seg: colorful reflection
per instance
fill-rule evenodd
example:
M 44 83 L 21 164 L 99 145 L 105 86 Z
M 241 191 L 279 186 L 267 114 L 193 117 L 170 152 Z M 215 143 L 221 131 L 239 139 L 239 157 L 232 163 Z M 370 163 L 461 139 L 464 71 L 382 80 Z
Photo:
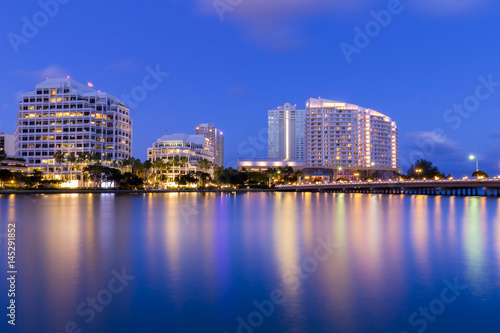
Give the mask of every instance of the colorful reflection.
M 9 220 L 17 223 L 19 278 L 19 314 L 24 318 L 19 327 L 22 332 L 62 332 L 67 321 L 75 321 L 84 331 L 95 332 L 159 331 L 164 328 L 181 332 L 237 332 L 239 325 L 250 325 L 255 311 L 270 298 L 274 289 L 283 292 L 284 302 L 273 306 L 272 315 L 264 316 L 259 332 L 358 332 L 409 331 L 408 317 L 439 294 L 444 279 L 458 278 L 470 288 L 457 306 L 451 306 L 433 329 L 440 331 L 474 330 L 466 319 L 472 313 L 486 323 L 497 319 L 487 310 L 494 306 L 500 279 L 500 200 L 493 198 L 478 198 L 312 193 L 275 193 L 217 194 L 171 193 L 173 194 L 0 196 L 0 226 L 5 234 Z M 136 279 L 88 323 L 75 312 L 78 305 L 107 286 L 114 270 L 124 268 Z M 327 243 L 334 244 L 330 253 Z M 2 252 L 0 260 L 6 259 Z

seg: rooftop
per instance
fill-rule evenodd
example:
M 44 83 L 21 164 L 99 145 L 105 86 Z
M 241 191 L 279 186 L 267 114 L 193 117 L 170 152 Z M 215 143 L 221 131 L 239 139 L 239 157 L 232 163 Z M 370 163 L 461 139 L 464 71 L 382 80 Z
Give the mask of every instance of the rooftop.
M 81 83 L 70 78 L 51 78 L 53 79 L 48 79 L 36 85 L 36 89 L 40 89 L 69 88 L 71 93 L 75 93 L 84 96 L 96 96 L 100 98 L 106 98 L 114 100 L 120 104 L 126 105 L 120 99 L 110 94 L 96 90 L 92 88 L 87 85 Z M 23 95 L 31 96 L 35 93 L 32 91 Z
M 182 133 L 176 133 L 169 135 L 165 135 L 158 139 L 157 142 L 177 141 L 190 142 L 197 144 L 204 144 L 207 140 L 205 136 L 203 135 L 190 134 Z

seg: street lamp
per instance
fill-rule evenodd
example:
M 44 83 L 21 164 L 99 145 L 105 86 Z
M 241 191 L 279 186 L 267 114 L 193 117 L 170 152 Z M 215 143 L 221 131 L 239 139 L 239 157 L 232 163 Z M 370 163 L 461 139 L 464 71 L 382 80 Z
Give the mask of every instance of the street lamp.
M 479 171 L 478 163 L 478 159 L 475 157 L 477 156 L 471 155 L 469 157 L 470 160 L 475 160 L 476 162 L 476 171 Z
M 422 174 L 423 170 L 419 168 L 420 169 L 416 169 L 415 172 L 417 173 L 418 177 L 419 180 L 420 178 L 420 174 L 421 172 Z
M 354 172 L 354 177 L 356 177 L 356 181 L 359 182 L 359 177 L 360 175 L 357 171 L 355 174 Z

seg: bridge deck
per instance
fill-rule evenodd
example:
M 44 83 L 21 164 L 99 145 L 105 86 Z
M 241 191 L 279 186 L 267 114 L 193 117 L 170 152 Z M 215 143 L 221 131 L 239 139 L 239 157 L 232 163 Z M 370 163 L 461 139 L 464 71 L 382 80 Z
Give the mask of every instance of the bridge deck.
M 483 195 L 500 196 L 500 179 L 486 179 L 484 180 L 449 180 L 413 181 L 366 182 L 333 183 L 323 184 L 287 185 L 278 186 L 273 190 L 280 191 L 317 192 L 333 192 L 356 193 L 371 193 L 394 194 L 410 194 L 443 195 L 479 195 L 479 190 L 485 191 Z

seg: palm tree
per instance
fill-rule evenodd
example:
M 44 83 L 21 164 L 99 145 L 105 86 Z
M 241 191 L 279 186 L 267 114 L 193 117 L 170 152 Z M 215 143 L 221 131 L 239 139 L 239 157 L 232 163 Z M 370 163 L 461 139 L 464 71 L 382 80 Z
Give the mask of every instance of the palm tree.
M 273 179 L 276 175 L 277 171 L 275 169 L 271 168 L 270 168 L 264 173 L 268 176 L 269 182 L 269 186 L 271 186 L 273 182 Z
M 205 171 L 206 170 L 210 170 L 212 166 L 213 163 L 210 161 L 206 159 L 201 159 L 198 161 L 198 165 L 200 169 Z
M 70 180 L 72 180 L 73 167 L 75 163 L 77 160 L 77 158 L 74 152 L 70 152 L 70 153 L 67 158 L 68 166 L 70 170 Z
M 56 163 L 60 164 L 60 177 L 62 181 L 62 164 L 65 160 L 64 155 L 61 150 L 57 150 L 54 155 L 54 159 Z
M 89 158 L 89 154 L 86 152 L 79 152 L 77 157 L 79 165 L 80 164 L 84 164 L 88 162 Z
M 202 171 L 196 171 L 195 176 L 198 178 L 199 182 L 199 186 L 203 188 L 206 182 L 207 181 L 211 179 L 210 174 L 207 173 Z
M 80 164 L 84 164 L 86 165 L 89 163 L 90 159 L 90 154 L 87 152 L 79 152 L 77 155 L 77 169 L 80 169 Z M 84 187 L 85 187 L 85 185 L 86 173 L 82 172 L 81 175 Z
M 153 164 L 149 159 L 145 161 L 144 160 L 143 167 L 145 171 L 145 176 L 146 180 L 147 180 L 149 176 L 149 171 L 153 168 Z
M 182 167 L 184 167 L 185 171 L 186 176 L 188 174 L 189 166 L 189 162 L 188 157 L 184 156 L 180 158 L 180 162 Z
M 176 173 L 177 169 L 180 165 L 180 158 L 177 154 L 177 156 L 174 156 L 173 160 L 171 161 L 172 163 L 173 168 L 174 166 L 174 174 Z
M 140 175 L 139 174 L 144 168 L 143 164 L 142 164 L 140 159 L 138 159 L 132 158 L 132 170 L 136 175 Z
M 106 166 L 109 166 L 112 159 L 112 154 L 110 153 L 108 154 L 104 157 L 104 159 Z
M 224 168 L 216 164 L 213 165 L 214 171 L 214 177 L 213 175 L 214 180 L 218 186 L 219 188 L 220 186 L 220 180 L 221 176 L 223 173 L 224 172 Z
M 90 161 L 97 165 L 101 165 L 101 158 L 102 156 L 98 153 L 93 153 L 90 158 Z
M 155 185 L 157 183 L 157 179 L 158 171 L 162 171 L 165 165 L 164 161 L 160 159 L 153 161 L 154 175 L 154 181 Z
M 304 176 L 304 174 L 301 170 L 297 170 L 294 175 L 297 179 L 297 183 L 298 183 L 300 178 Z
M 203 158 L 198 161 L 198 166 L 201 171 L 210 175 L 210 170 L 213 170 L 214 164 L 210 161 L 206 159 Z
M 168 180 L 168 176 L 170 173 L 172 169 L 173 163 L 173 161 L 169 161 L 163 165 L 163 170 L 165 170 L 167 174 L 167 182 Z

